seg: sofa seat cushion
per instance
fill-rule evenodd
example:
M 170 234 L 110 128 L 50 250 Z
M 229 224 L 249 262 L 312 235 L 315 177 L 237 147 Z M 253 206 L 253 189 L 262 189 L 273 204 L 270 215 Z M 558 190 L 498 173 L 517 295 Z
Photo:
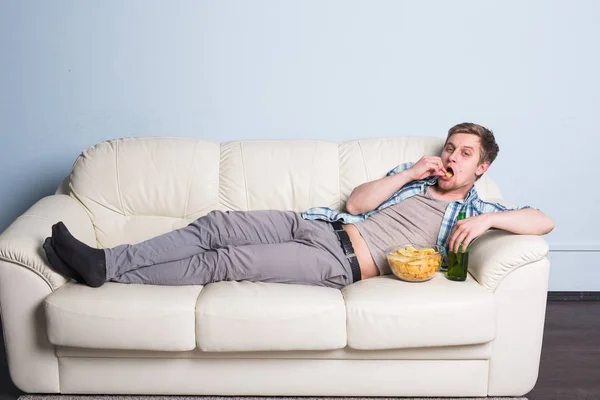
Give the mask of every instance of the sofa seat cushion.
M 343 297 L 340 290 L 326 287 L 293 284 L 239 281 L 223 281 L 206 285 L 196 304 L 196 313 L 197 347 L 203 351 L 223 352 L 232 351 L 324 350 L 344 348 L 346 344 L 346 311 Z
M 69 282 L 50 294 L 44 301 L 48 338 L 52 344 L 64 346 L 106 349 L 173 351 L 183 351 L 195 349 L 195 320 L 194 308 L 203 286 L 169 286 L 126 284 L 108 282 L 98 288 L 92 288 L 85 285 Z
M 367 350 L 474 344 L 492 341 L 496 337 L 497 313 L 493 292 L 477 283 L 469 273 L 465 282 L 449 281 L 442 272 L 438 272 L 433 279 L 425 282 L 407 282 L 399 280 L 393 275 L 384 275 L 357 282 L 342 289 L 347 309 L 347 324 L 348 346 L 355 349 Z
M 378 350 L 358 350 L 347 347 L 339 349 L 323 350 L 275 351 L 212 352 L 205 352 L 197 348 L 190 351 L 178 351 L 168 352 L 141 350 L 121 350 L 91 349 L 56 346 L 56 354 L 59 358 L 66 357 L 74 357 L 95 359 L 102 358 L 133 358 L 137 359 L 150 358 L 163 358 L 176 359 L 180 358 L 197 359 L 297 359 L 321 360 L 323 359 L 342 360 L 439 360 L 490 360 L 493 342 L 474 344 L 474 345 L 411 348 Z

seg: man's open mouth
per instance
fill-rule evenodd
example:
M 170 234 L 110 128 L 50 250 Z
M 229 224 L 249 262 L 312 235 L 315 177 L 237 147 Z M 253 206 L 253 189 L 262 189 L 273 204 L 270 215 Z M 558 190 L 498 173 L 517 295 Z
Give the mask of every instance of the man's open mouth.
M 452 167 L 446 167 L 446 171 L 447 171 L 445 175 L 448 178 L 452 177 L 454 175 L 454 171 L 453 171 Z

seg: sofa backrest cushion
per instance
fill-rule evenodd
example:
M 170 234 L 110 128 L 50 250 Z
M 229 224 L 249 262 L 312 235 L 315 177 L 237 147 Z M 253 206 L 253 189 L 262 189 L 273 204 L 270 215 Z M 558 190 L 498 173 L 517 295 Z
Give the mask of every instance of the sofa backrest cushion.
M 125 243 L 135 243 L 184 226 L 214 209 L 227 210 L 275 209 L 301 211 L 311 207 L 322 206 L 344 209 L 346 200 L 354 188 L 362 183 L 383 177 L 387 172 L 400 163 L 419 160 L 423 155 L 439 155 L 444 142 L 443 138 L 423 137 L 374 138 L 337 143 L 311 140 L 248 140 L 222 143 L 192 138 L 170 137 L 138 137 L 108 140 L 85 149 L 76 160 L 69 178 L 67 193 L 81 202 L 86 209 L 95 227 L 99 247 L 112 247 Z M 475 185 L 483 199 L 501 199 L 500 190 L 486 173 Z

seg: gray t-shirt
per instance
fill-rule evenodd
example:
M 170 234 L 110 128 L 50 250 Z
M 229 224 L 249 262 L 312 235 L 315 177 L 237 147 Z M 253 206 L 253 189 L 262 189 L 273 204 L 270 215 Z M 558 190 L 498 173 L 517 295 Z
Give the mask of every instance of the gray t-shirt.
M 409 243 L 423 247 L 436 245 L 439 232 L 446 208 L 451 201 L 434 199 L 431 195 L 428 185 L 424 192 L 413 196 L 393 206 L 388 207 L 374 214 L 367 219 L 354 224 L 365 241 L 378 268 L 381 275 L 391 274 L 385 253 L 385 249 L 391 246 Z

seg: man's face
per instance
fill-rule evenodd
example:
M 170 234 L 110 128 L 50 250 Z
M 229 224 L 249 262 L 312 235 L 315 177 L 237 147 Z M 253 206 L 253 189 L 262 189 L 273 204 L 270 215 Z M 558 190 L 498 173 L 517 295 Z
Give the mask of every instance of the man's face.
M 444 167 L 454 175 L 450 177 L 443 176 L 438 179 L 438 185 L 440 189 L 447 191 L 470 187 L 474 184 L 478 175 L 482 175 L 489 167 L 490 163 L 479 164 L 481 152 L 479 137 L 473 134 L 458 133 L 451 136 L 442 151 L 441 157 Z

